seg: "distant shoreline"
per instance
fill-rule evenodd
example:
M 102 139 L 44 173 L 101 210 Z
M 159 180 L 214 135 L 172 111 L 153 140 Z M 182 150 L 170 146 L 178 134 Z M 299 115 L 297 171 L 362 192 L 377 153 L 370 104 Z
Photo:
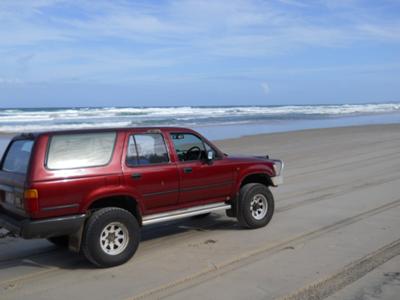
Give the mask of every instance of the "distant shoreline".
M 33 107 L 1 107 L 0 105 L 0 110 L 44 110 L 48 109 L 52 110 L 67 109 L 90 109 L 113 108 L 119 109 L 130 108 L 167 108 L 192 107 L 203 108 L 226 107 L 271 107 L 294 106 L 330 106 L 353 105 L 365 105 L 388 104 L 400 104 L 400 101 L 386 101 L 382 102 L 350 102 L 328 103 L 301 103 L 303 104 L 295 103 L 266 104 L 257 103 L 249 104 L 220 105 L 134 105 L 136 106 L 128 105 L 120 105 L 112 106 L 114 105 L 91 106 L 55 106 Z

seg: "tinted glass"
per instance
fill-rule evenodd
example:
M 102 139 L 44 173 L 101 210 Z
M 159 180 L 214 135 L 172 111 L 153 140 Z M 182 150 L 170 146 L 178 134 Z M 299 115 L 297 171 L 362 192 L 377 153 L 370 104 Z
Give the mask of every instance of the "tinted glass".
M 12 142 L 10 147 L 5 158 L 2 169 L 5 171 L 18 173 L 22 173 L 26 174 L 27 170 L 34 141 L 30 140 L 19 140 Z
M 127 158 L 126 157 L 127 164 L 132 166 L 137 165 L 143 165 L 163 163 L 169 162 L 169 158 L 166 146 L 163 138 L 161 134 L 136 134 L 130 137 L 128 145 Z
M 68 169 L 101 166 L 106 165 L 111 159 L 114 147 L 116 136 L 116 132 L 111 132 L 109 133 L 72 134 L 66 135 L 54 135 L 51 139 L 47 160 L 47 167 L 50 169 Z
M 205 146 L 202 140 L 198 137 L 192 134 L 186 134 L 173 133 L 171 136 L 174 144 L 175 150 L 177 154 L 180 161 L 186 161 L 201 160 L 205 158 L 206 156 Z

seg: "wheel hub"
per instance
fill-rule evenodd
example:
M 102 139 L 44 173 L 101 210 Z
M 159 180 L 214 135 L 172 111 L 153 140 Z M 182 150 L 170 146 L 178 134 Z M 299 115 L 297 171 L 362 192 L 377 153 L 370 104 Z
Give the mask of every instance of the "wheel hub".
M 109 243 L 114 242 L 114 241 L 116 238 L 115 233 L 109 233 L 108 237 L 107 235 L 107 240 Z

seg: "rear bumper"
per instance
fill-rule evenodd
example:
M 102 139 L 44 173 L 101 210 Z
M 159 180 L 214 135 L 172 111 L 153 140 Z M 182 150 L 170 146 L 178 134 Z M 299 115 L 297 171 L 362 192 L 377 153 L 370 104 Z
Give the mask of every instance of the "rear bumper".
M 26 239 L 41 238 L 47 238 L 57 236 L 65 235 L 69 235 L 74 233 L 78 231 L 84 223 L 86 216 L 85 214 L 75 215 L 55 218 L 51 218 L 39 220 L 35 220 L 25 219 L 19 220 L 13 217 L 2 212 L 0 212 L 0 226 L 19 236 Z

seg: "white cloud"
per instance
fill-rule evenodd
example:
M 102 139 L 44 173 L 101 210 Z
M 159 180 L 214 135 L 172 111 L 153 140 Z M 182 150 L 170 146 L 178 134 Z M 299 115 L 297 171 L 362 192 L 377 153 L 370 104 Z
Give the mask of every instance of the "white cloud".
M 396 23 L 398 24 L 392 24 L 388 25 L 382 24 L 378 25 L 374 24 L 364 24 L 358 25 L 358 29 L 367 36 L 370 36 L 376 38 L 377 40 L 388 41 L 386 40 L 395 41 L 400 41 L 400 22 Z
M 262 82 L 261 85 L 261 87 L 264 93 L 267 95 L 270 93 L 270 87 L 268 83 L 266 82 Z
M 23 80 L 22 80 L 18 78 L 4 78 L 0 77 L 0 85 L 7 86 L 11 86 L 18 85 L 23 83 Z
M 81 76 L 88 78 L 103 78 L 109 73 L 124 73 L 196 63 L 201 64 L 205 61 L 238 58 L 261 59 L 294 52 L 309 47 L 322 47 L 327 48 L 348 47 L 361 42 L 400 43 L 400 22 L 394 18 L 384 18 L 373 9 L 361 8 L 358 1 L 315 0 L 306 3 L 296 0 L 263 1 L 259 0 L 237 0 L 203 1 L 199 0 L 167 1 L 157 5 L 150 2 L 87 0 L 77 1 L 57 0 L 5 1 L 0 2 L 0 68 L 3 74 L 24 78 L 29 75 L 28 68 L 36 70 L 30 75 L 32 80 L 36 76 L 60 79 Z M 21 57 L 34 57 L 21 68 Z M 18 70 L 24 74 L 13 74 Z M 314 13 L 322 10 L 323 14 Z
M 213 39 L 218 42 L 221 38 L 232 39 L 248 36 L 258 36 L 262 39 L 266 36 L 274 40 L 274 44 L 297 44 L 300 38 L 303 44 L 321 45 L 326 47 L 328 35 L 331 41 L 328 46 L 334 46 L 337 41 L 341 45 L 343 40 L 374 38 L 377 32 L 383 32 L 386 40 L 397 39 L 398 34 L 391 34 L 399 30 L 399 24 L 383 21 L 373 15 L 361 15 L 353 2 L 349 7 L 348 15 L 336 14 L 334 9 L 339 5 L 332 5 L 332 1 L 310 1 L 305 7 L 302 2 L 291 0 L 277 0 L 290 6 L 299 7 L 299 11 L 280 7 L 272 1 L 266 2 L 257 0 L 247 1 L 236 0 L 228 1 L 168 1 L 163 5 L 148 5 L 122 1 L 111 2 L 105 1 L 84 1 L 78 2 L 42 0 L 29 2 L 15 1 L 5 1 L 0 7 L 3 12 L 3 24 L 0 36 L 6 36 L 1 42 L 21 44 L 25 39 L 27 43 L 40 42 L 47 40 L 81 41 L 86 38 L 91 39 L 113 36 L 120 39 L 152 41 L 162 43 L 170 39 L 184 45 L 191 45 L 193 41 Z M 56 15 L 48 15 L 44 9 L 58 7 L 59 4 L 83 13 L 77 17 L 60 13 Z M 330 14 L 323 17 L 307 13 L 308 6 L 314 9 L 323 7 L 330 10 Z M 238 43 L 238 47 L 246 44 L 242 44 Z

